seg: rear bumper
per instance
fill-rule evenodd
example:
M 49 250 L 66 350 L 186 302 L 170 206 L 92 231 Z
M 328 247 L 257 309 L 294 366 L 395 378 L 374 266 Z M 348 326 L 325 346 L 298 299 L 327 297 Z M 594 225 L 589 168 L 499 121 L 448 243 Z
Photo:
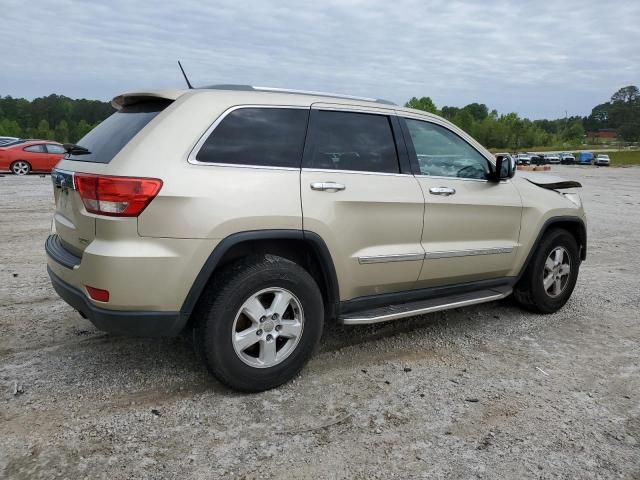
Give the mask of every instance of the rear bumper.
M 100 308 L 91 303 L 83 292 L 60 279 L 48 266 L 47 268 L 54 289 L 63 300 L 87 318 L 100 330 L 120 335 L 154 337 L 165 336 L 176 336 L 181 332 L 187 323 L 188 317 L 178 312 L 129 311 L 111 310 Z

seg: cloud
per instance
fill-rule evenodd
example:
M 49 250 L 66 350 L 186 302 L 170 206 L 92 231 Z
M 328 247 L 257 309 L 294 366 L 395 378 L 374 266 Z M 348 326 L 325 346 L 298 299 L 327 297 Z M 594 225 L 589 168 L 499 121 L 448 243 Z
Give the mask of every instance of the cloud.
M 96 2 L 65 0 L 39 0 L 31 2 L 4 0 L 2 29 L 3 59 L 0 94 L 33 97 L 56 92 L 70 96 L 107 99 L 129 89 L 184 86 L 175 60 L 181 59 L 194 84 L 239 83 L 328 91 L 386 98 L 401 103 L 411 96 L 430 95 L 438 106 L 482 102 L 502 112 L 515 111 L 533 118 L 585 114 L 623 85 L 640 83 L 640 63 L 638 58 L 640 3 L 629 0 L 597 1 L 582 0 L 522 2 L 498 0 L 475 1 L 415 0 L 378 1 L 334 0 L 306 4 L 299 1 L 131 2 L 127 0 Z

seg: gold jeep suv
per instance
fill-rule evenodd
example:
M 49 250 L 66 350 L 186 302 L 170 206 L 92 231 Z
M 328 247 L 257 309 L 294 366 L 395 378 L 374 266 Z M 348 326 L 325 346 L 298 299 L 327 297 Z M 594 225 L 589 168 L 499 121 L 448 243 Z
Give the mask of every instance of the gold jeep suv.
M 223 85 L 190 90 L 135 92 L 114 97 L 116 112 L 74 145 L 65 145 L 68 152 L 52 173 L 56 208 L 51 234 L 46 242 L 49 274 L 57 294 L 100 329 L 120 335 L 171 336 L 192 328 L 196 347 L 212 373 L 225 384 L 242 391 L 259 391 L 276 386 L 294 377 L 308 361 L 320 339 L 325 321 L 354 325 L 380 322 L 501 299 L 512 294 L 523 307 L 542 313 L 553 313 L 566 303 L 575 286 L 580 265 L 586 254 L 585 216 L 575 183 L 541 174 L 516 174 L 511 157 L 494 157 L 468 135 L 440 117 L 375 99 L 256 87 Z

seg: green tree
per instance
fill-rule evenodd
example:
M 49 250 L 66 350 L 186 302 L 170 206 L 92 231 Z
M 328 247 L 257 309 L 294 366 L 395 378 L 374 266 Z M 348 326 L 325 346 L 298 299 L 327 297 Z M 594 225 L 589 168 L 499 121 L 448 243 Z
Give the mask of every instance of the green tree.
M 67 123 L 65 120 L 61 120 L 55 127 L 54 139 L 59 142 L 64 143 L 69 143 L 69 128 Z
M 75 129 L 73 137 L 74 137 L 73 143 L 77 142 L 89 132 L 92 128 L 93 127 L 86 122 L 83 118 L 77 125 Z
M 46 97 L 37 98 L 31 101 L 21 98 L 14 98 L 10 96 L 0 97 L 0 127 L 6 136 L 12 131 L 14 136 L 26 138 L 38 137 L 64 139 L 64 125 L 62 121 L 66 122 L 69 140 L 77 133 L 84 135 L 91 125 L 95 125 L 106 118 L 115 111 L 109 103 L 96 100 L 75 99 L 53 94 Z M 78 126 L 82 120 L 86 121 L 78 131 Z M 47 121 L 48 127 L 40 122 Z
M 430 97 L 422 97 L 419 99 L 413 96 L 410 100 L 405 103 L 405 107 L 412 108 L 425 111 L 431 113 L 437 113 L 437 109 L 434 103 Z
M 10 120 L 6 118 L 0 120 L 0 136 L 21 137 L 22 135 L 22 130 L 19 125 L 15 120 Z
M 472 116 L 475 121 L 481 121 L 485 119 L 488 115 L 488 109 L 486 105 L 477 103 L 472 103 L 465 106 L 462 110 L 466 111 Z
M 456 107 L 454 107 L 444 106 L 441 112 L 443 117 L 451 121 L 453 120 L 453 119 L 460 109 Z
M 640 90 L 635 86 L 627 86 L 620 89 L 612 95 L 611 99 L 611 103 L 621 102 L 624 103 L 634 103 L 640 100 Z
M 563 131 L 562 135 L 562 139 L 572 144 L 577 144 L 583 139 L 584 135 L 584 129 L 581 121 L 575 120 L 569 124 L 567 128 Z
M 49 139 L 53 136 L 49 126 L 49 122 L 44 119 L 39 122 L 37 127 L 34 132 L 36 138 L 43 139 Z
M 466 132 L 471 133 L 472 128 L 474 120 L 473 116 L 467 111 L 463 109 L 458 112 L 453 119 L 453 123 Z

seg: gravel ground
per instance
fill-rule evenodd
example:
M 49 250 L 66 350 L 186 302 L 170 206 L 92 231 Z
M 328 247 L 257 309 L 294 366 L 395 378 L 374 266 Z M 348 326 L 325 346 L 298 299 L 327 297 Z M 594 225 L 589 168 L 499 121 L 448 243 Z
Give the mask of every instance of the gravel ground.
M 640 293 L 638 240 L 640 236 L 640 168 L 553 167 L 556 174 L 581 181 L 589 222 L 589 251 L 572 298 L 563 310 L 547 317 L 526 313 L 506 301 L 368 327 L 328 327 L 319 352 L 296 380 L 276 390 L 254 395 L 236 394 L 216 382 L 197 361 L 186 339 L 138 339 L 115 337 L 98 332 L 55 295 L 46 276 L 43 246 L 53 209 L 49 177 L 0 177 L 0 477 L 15 479 L 62 478 L 246 478 L 384 478 L 617 478 L 640 479 Z

